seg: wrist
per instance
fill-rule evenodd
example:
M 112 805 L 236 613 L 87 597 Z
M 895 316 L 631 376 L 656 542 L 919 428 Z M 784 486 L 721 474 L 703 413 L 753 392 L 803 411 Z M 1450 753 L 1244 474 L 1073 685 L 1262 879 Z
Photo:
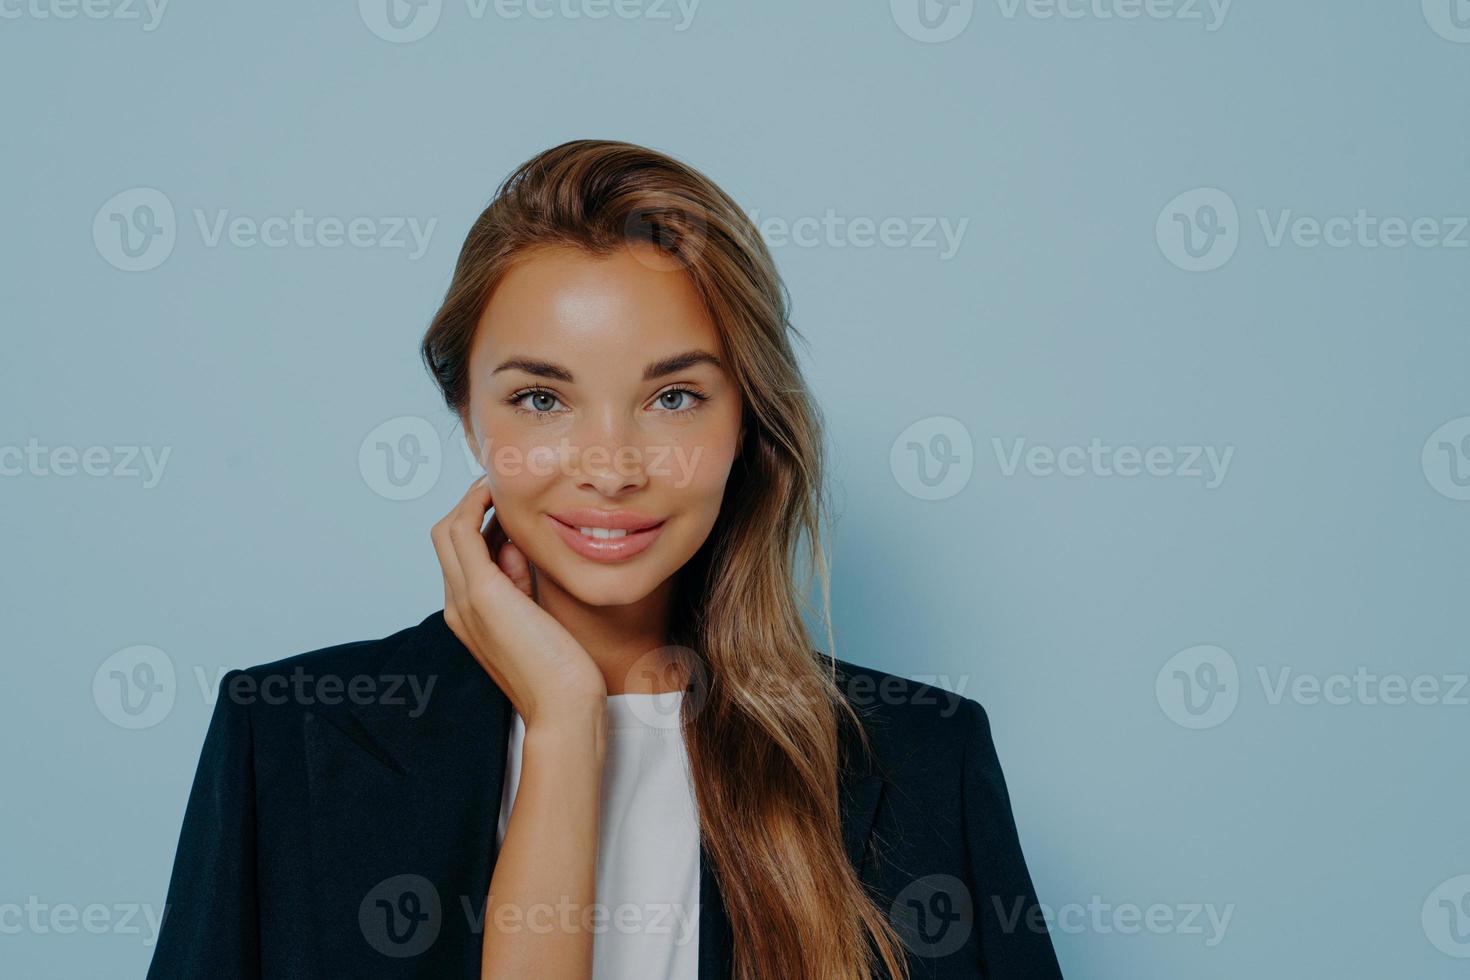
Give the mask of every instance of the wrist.
M 606 698 L 602 697 L 593 702 L 580 705 L 574 709 L 543 712 L 526 721 L 525 744 L 530 752 L 533 745 L 536 750 L 553 754 L 567 753 L 576 756 L 586 755 L 589 751 L 601 757 L 605 747 L 607 716 Z

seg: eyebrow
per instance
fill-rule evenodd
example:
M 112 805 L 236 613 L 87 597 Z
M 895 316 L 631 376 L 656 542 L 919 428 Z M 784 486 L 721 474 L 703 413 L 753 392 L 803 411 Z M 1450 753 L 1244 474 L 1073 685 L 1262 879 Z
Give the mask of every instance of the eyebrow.
M 722 363 L 716 355 L 700 349 L 694 349 L 653 362 L 646 366 L 643 373 L 643 381 L 649 381 L 685 370 L 699 364 L 709 364 L 718 369 L 723 369 Z M 574 383 L 574 377 L 571 371 L 560 365 L 548 361 L 516 356 L 503 361 L 490 373 L 495 374 L 505 370 L 519 370 L 532 375 L 554 379 L 567 383 Z

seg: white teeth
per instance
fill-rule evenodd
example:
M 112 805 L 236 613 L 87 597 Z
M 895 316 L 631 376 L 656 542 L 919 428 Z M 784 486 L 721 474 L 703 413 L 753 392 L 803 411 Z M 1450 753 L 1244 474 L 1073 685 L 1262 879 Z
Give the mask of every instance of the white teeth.
M 578 530 L 584 536 L 601 539 L 621 538 L 627 535 L 627 530 L 621 529 L 596 528 L 592 527 L 579 527 Z

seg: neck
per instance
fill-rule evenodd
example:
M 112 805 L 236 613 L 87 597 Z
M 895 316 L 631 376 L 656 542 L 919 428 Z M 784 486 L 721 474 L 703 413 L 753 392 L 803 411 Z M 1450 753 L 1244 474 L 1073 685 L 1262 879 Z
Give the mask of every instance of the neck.
M 537 575 L 537 602 L 572 635 L 602 671 L 609 695 L 632 693 L 657 693 L 684 689 L 670 652 L 660 649 L 666 646 L 676 577 L 671 577 L 646 597 L 634 603 L 617 606 L 595 606 L 586 604 L 567 593 L 543 575 Z

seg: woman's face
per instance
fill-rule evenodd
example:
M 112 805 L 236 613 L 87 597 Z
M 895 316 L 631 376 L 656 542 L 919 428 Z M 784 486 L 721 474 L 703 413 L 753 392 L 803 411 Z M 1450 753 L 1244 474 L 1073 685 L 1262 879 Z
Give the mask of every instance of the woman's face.
M 464 429 L 486 471 L 499 524 L 536 568 L 543 605 L 548 587 L 590 606 L 628 605 L 643 599 L 672 577 L 703 545 L 716 520 L 741 435 L 742 403 L 714 324 L 686 272 L 651 246 L 636 243 L 607 256 L 594 256 L 575 248 L 543 248 L 524 254 L 497 286 L 481 317 L 469 356 L 470 395 Z

